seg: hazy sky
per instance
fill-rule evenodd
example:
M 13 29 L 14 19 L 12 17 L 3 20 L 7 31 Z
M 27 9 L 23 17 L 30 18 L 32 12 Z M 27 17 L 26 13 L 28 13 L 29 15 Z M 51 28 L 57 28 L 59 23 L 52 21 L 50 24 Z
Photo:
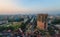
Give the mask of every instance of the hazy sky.
M 0 14 L 16 14 L 23 13 L 21 14 L 28 13 L 45 13 L 53 12 L 57 11 L 55 12 L 60 12 L 60 0 L 0 0 Z

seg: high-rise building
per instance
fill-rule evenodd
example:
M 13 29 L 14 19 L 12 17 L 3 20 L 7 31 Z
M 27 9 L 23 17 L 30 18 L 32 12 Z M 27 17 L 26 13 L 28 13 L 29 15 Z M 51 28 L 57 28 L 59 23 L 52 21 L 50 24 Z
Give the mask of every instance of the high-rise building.
M 42 29 L 40 30 L 45 30 L 47 27 L 47 20 L 48 14 L 38 14 L 37 17 L 37 28 Z

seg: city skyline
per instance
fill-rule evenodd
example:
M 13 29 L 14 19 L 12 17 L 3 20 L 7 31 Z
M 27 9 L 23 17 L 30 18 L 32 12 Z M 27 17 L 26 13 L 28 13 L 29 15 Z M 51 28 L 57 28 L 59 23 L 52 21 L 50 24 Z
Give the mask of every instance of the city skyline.
M 37 13 L 53 13 L 54 15 L 54 11 L 56 15 L 58 13 L 59 15 L 60 9 L 60 1 L 59 3 L 60 0 L 0 0 L 0 14 L 27 14 L 32 13 L 30 14 Z

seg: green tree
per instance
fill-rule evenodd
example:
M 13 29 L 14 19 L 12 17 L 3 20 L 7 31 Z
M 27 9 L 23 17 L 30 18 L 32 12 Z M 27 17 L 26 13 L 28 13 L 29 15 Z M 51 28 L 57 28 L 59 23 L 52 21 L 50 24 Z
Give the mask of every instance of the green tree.
M 60 24 L 60 19 L 54 19 L 56 20 L 52 21 L 52 24 Z
M 48 26 L 48 31 L 50 35 L 54 35 L 55 34 L 54 27 L 50 26 L 49 28 Z
M 6 28 L 4 26 L 0 26 L 0 32 L 1 32 Z

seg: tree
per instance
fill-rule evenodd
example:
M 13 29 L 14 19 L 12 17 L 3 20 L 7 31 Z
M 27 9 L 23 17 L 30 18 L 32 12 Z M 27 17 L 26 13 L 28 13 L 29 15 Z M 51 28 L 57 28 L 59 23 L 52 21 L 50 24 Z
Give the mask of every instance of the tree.
M 20 27 L 23 31 L 24 33 L 26 26 L 26 24 L 22 23 L 20 26 Z
M 5 28 L 4 26 L 0 26 L 0 32 L 1 32 L 6 29 Z
M 48 27 L 48 31 L 50 35 L 54 35 L 55 34 L 54 27 L 50 26 Z
M 52 21 L 52 24 L 60 24 L 60 19 L 54 19 L 56 20 Z
M 14 29 L 14 27 L 12 26 L 11 26 L 7 27 L 7 30 L 9 30 L 9 29 L 13 31 Z

